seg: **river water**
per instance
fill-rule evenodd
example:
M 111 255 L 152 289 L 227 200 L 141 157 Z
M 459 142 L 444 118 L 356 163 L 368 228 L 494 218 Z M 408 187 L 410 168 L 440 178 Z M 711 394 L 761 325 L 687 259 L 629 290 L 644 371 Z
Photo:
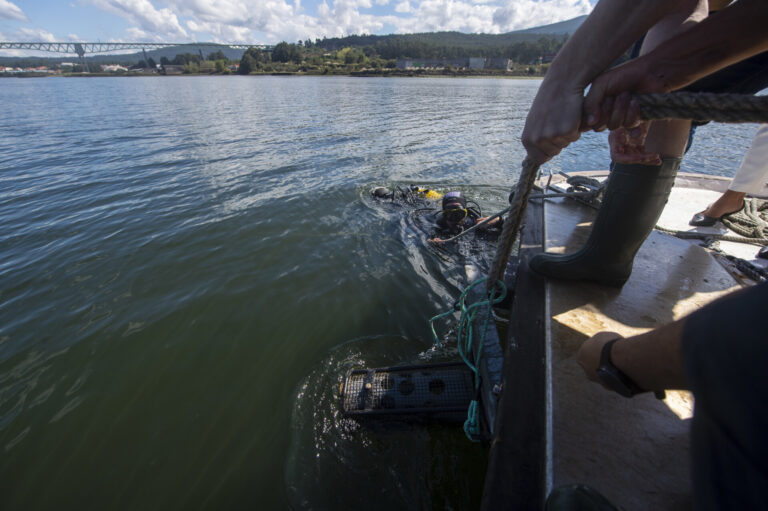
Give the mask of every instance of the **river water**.
M 479 503 L 487 454 L 456 426 L 365 427 L 340 417 L 337 387 L 347 369 L 443 360 L 455 356 L 455 348 L 433 349 L 427 319 L 447 309 L 459 295 L 467 261 L 483 266 L 494 243 L 470 238 L 457 249 L 437 250 L 423 242 L 431 228 L 415 209 L 370 199 L 373 186 L 425 185 L 443 191 L 460 188 L 490 214 L 502 210 L 524 154 L 518 139 L 539 80 L 485 79 L 403 79 L 328 77 L 231 77 L 61 78 L 0 80 L 0 415 L 0 509 L 470 509 Z M 682 170 L 732 176 L 755 131 L 753 126 L 702 127 Z M 551 171 L 607 168 L 605 134 L 588 134 L 544 168 Z

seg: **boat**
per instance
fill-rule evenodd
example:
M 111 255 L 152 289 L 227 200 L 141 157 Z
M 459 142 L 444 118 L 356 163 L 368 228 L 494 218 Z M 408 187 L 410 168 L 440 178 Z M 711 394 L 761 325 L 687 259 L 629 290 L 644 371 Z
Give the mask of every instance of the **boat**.
M 570 253 L 584 244 L 597 210 L 590 201 L 559 198 L 530 201 L 521 237 L 518 271 L 510 317 L 527 319 L 511 322 L 506 342 L 502 384 L 481 509 L 543 509 L 547 495 L 555 488 L 573 484 L 588 485 L 621 509 L 690 509 L 691 498 L 688 437 L 694 399 L 689 392 L 669 390 L 661 401 L 650 392 L 626 399 L 586 379 L 575 358 L 580 344 L 599 331 L 614 331 L 628 337 L 671 322 L 738 288 L 755 284 L 765 273 L 768 261 L 756 257 L 760 246 L 732 241 L 712 241 L 718 237 L 732 238 L 722 225 L 695 229 L 686 224 L 693 214 L 704 209 L 728 188 L 729 178 L 680 173 L 656 228 L 638 251 L 631 277 L 620 290 L 587 282 L 546 280 L 530 272 L 526 262 L 539 251 Z M 598 183 L 608 176 L 607 170 L 550 176 L 537 182 L 544 192 L 567 192 L 567 178 L 585 178 Z
M 693 395 L 684 391 L 668 390 L 660 400 L 650 392 L 626 399 L 588 380 L 575 360 L 579 346 L 596 332 L 609 330 L 629 337 L 673 321 L 741 287 L 752 285 L 768 273 L 768 261 L 756 257 L 760 247 L 745 242 L 721 225 L 692 228 L 686 223 L 697 212 L 703 210 L 728 188 L 729 178 L 680 172 L 657 226 L 638 251 L 631 277 L 622 288 L 607 288 L 590 282 L 546 280 L 528 270 L 527 260 L 541 251 L 569 253 L 578 249 L 586 240 L 599 205 L 600 191 L 610 172 L 594 171 L 540 177 L 528 205 L 516 255 L 508 263 L 505 283 L 512 297 L 505 301 L 506 311 L 493 310 L 495 321 L 487 324 L 479 313 L 473 324 L 476 335 L 484 335 L 483 343 L 473 345 L 469 363 L 476 361 L 479 379 L 454 364 L 424 365 L 351 371 L 341 389 L 344 412 L 356 418 L 417 416 L 465 418 L 458 410 L 478 400 L 477 430 L 469 437 L 487 442 L 490 452 L 480 509 L 542 509 L 552 489 L 575 484 L 590 486 L 621 509 L 689 509 L 691 501 L 688 436 L 689 421 L 693 413 Z M 484 285 L 467 293 L 467 303 L 485 299 Z M 476 393 L 472 382 L 481 382 Z

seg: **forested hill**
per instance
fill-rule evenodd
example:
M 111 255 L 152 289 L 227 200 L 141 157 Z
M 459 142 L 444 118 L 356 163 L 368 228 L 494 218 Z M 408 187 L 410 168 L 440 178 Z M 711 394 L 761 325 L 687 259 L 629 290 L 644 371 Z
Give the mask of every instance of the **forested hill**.
M 458 32 L 447 32 L 381 35 L 356 35 L 339 38 L 326 38 L 314 41 L 314 45 L 332 51 L 348 47 L 373 47 L 383 58 L 414 57 L 448 57 L 473 55 L 486 57 L 505 56 L 510 46 L 516 45 L 540 43 L 543 37 L 552 41 L 552 50 L 556 50 L 557 42 L 562 42 L 580 26 L 586 16 L 582 16 L 567 21 L 503 34 L 469 34 Z

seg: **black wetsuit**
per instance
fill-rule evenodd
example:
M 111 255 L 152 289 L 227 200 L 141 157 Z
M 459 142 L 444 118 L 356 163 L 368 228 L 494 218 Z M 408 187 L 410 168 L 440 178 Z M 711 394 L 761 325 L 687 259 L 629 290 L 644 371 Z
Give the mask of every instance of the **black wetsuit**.
M 441 234 L 445 234 L 456 235 L 473 226 L 477 223 L 479 216 L 476 212 L 471 209 L 469 209 L 467 214 L 463 220 L 457 224 L 449 225 L 446 221 L 441 211 L 436 213 L 435 223 Z

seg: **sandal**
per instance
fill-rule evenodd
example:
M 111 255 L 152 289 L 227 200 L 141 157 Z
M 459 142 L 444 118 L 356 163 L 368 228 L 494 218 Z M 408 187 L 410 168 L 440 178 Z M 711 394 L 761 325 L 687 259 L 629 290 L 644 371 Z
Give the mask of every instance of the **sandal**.
M 724 214 L 719 217 L 712 217 L 704 214 L 704 211 L 695 214 L 689 222 L 689 225 L 694 226 L 707 226 L 705 227 L 713 226 L 717 222 L 722 220 L 722 218 L 728 215 L 736 213 L 744 209 L 743 203 L 740 208 L 734 211 Z

